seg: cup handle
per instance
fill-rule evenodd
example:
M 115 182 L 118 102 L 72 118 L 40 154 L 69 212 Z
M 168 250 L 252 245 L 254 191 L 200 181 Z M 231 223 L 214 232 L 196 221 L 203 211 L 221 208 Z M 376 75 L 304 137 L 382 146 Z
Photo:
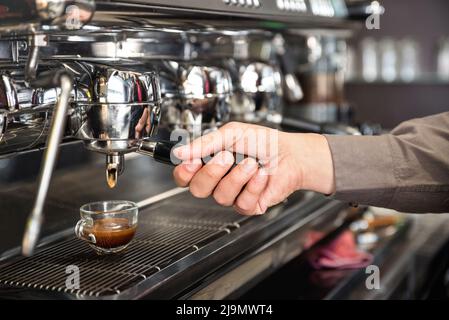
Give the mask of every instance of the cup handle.
M 80 239 L 88 242 L 89 243 L 94 244 L 96 243 L 96 239 L 94 235 L 91 233 L 86 233 L 84 229 L 85 225 L 89 222 L 85 220 L 79 220 L 75 227 L 75 232 L 76 236 Z

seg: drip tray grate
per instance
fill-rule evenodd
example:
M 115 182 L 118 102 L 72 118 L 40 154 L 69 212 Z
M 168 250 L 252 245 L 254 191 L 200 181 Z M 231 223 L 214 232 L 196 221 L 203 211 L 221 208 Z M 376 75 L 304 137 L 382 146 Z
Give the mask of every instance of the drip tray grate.
M 57 292 L 62 292 L 79 296 L 99 297 L 119 294 L 173 263 L 213 241 L 231 232 L 248 218 L 238 215 L 231 209 L 224 209 L 212 204 L 209 200 L 198 200 L 186 195 L 180 195 L 174 201 L 160 205 L 159 207 L 142 211 L 139 217 L 139 225 L 135 238 L 125 252 L 115 255 L 99 256 L 85 243 L 73 237 L 68 238 L 42 248 L 33 256 L 29 258 L 18 256 L 0 262 L 0 285 L 7 288 L 16 287 L 38 289 Z M 68 276 L 67 270 L 68 266 L 75 266 L 79 269 L 80 283 L 79 289 L 69 289 L 66 283 Z

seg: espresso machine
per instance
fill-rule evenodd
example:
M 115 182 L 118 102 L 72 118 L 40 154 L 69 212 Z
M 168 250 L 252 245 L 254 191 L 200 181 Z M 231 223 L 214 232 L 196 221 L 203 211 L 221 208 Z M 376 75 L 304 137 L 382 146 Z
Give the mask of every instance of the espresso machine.
M 203 1 L 96 0 L 0 0 L 0 170 L 3 176 L 0 197 L 2 224 L 15 231 L 2 233 L 2 237 L 10 236 L 0 249 L 0 296 L 87 299 L 188 298 L 194 299 L 234 297 L 303 252 L 305 235 L 312 227 L 330 231 L 345 219 L 348 205 L 302 190 L 261 217 L 244 217 L 206 200 L 192 199 L 184 189 L 175 187 L 171 179 L 171 150 L 178 142 L 169 137 L 184 135 L 192 139 L 214 130 L 230 120 L 242 121 L 295 131 L 361 134 L 355 127 L 339 124 L 336 109 L 344 102 L 339 61 L 344 53 L 344 39 L 349 36 L 353 24 L 347 20 L 345 1 L 339 0 L 215 0 L 205 5 Z M 73 236 L 73 222 L 80 204 L 105 197 L 128 199 L 136 202 L 141 212 L 139 232 L 124 255 L 98 257 Z M 65 286 L 66 268 L 69 264 L 80 268 L 82 282 L 77 288 Z M 146 156 L 163 163 L 158 164 Z

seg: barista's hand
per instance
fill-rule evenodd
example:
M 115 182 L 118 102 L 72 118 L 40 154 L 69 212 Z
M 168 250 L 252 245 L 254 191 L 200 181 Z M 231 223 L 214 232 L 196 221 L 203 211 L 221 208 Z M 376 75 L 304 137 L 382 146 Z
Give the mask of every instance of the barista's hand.
M 174 169 L 174 177 L 178 185 L 182 187 L 189 186 L 191 192 L 195 197 L 204 198 L 212 195 L 217 202 L 224 206 L 234 206 L 237 211 L 247 215 L 264 213 L 268 208 L 282 201 L 293 192 L 299 189 L 307 189 L 327 194 L 334 193 L 334 182 L 332 158 L 326 138 L 321 135 L 287 133 L 255 125 L 233 122 L 225 125 L 218 130 L 195 140 L 191 144 L 177 148 L 172 152 L 184 162 Z M 243 154 L 249 156 L 229 172 L 235 161 L 233 153 Z M 204 167 L 199 160 L 212 154 L 216 154 Z

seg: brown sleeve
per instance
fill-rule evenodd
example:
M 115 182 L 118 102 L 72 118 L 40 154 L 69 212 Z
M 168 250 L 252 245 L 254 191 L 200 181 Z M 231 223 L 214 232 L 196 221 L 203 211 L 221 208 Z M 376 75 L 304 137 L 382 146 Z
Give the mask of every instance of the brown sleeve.
M 380 136 L 342 136 L 326 135 L 331 150 L 334 166 L 336 185 L 336 191 L 333 197 L 340 200 L 355 203 L 385 207 L 407 212 L 449 212 L 449 111 L 438 115 L 407 121 L 401 124 L 388 134 Z

